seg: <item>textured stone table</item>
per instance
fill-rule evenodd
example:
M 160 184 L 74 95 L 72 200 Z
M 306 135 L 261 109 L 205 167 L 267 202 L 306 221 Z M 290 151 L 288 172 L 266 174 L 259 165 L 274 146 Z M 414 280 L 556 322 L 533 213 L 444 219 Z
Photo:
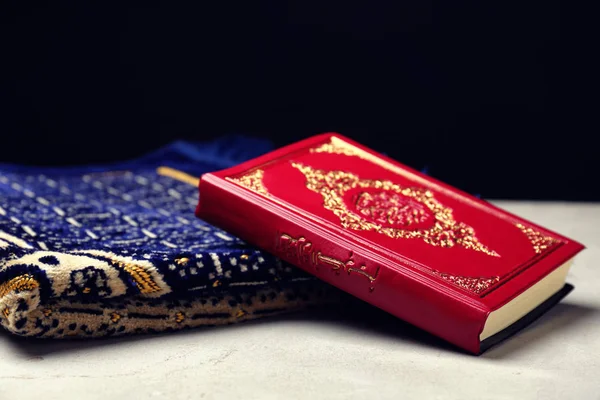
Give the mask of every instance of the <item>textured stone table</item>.
M 35 342 L 12 337 L 0 331 L 0 399 L 99 399 L 108 400 L 150 398 L 185 399 L 394 399 L 407 398 L 432 399 L 600 399 L 600 204 L 576 204 L 497 202 L 500 206 L 580 241 L 588 247 L 577 259 L 568 278 L 576 289 L 561 303 L 519 335 L 479 357 L 470 356 L 456 351 L 435 338 L 371 308 L 356 308 L 339 312 L 324 310 L 227 327 L 206 329 L 168 335 L 81 342 Z

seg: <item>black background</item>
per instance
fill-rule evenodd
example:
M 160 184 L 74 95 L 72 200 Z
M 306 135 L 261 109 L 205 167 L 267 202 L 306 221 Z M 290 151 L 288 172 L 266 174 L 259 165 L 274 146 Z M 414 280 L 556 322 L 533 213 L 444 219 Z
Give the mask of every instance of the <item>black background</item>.
M 2 136 L 1 162 L 44 165 L 97 163 L 134 157 L 176 139 L 205 140 L 228 134 L 244 134 L 268 138 L 278 146 L 324 131 L 337 131 L 413 167 L 426 168 L 432 176 L 486 198 L 598 201 L 600 197 L 594 178 L 597 167 L 594 133 L 589 124 L 591 107 L 581 100 L 580 89 L 585 82 L 575 46 L 565 37 L 562 4 L 555 1 L 522 4 L 475 2 L 468 4 L 449 2 L 274 2 L 204 3 L 152 2 L 134 3 L 50 2 L 43 7 L 19 2 L 3 2 L 0 13 L 2 46 L 0 131 Z

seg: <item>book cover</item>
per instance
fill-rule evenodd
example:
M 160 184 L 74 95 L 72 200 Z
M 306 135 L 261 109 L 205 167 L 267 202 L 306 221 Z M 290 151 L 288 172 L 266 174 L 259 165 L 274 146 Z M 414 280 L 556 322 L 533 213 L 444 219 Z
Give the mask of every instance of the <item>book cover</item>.
M 328 133 L 314 136 L 227 169 L 205 174 L 201 178 L 196 216 L 209 222 L 355 296 L 469 352 L 479 354 L 518 331 L 566 295 L 572 288 L 565 280 L 575 255 L 584 249 L 583 245 L 421 173 L 337 133 Z

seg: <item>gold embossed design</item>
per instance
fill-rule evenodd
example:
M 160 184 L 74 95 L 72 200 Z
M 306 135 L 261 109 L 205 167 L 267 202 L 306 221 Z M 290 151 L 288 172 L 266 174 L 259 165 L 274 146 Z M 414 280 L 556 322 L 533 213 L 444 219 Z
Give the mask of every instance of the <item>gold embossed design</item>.
M 262 195 L 268 196 L 269 194 L 267 190 L 264 186 L 262 181 L 264 174 L 264 170 L 258 169 L 254 171 L 237 178 L 225 178 L 232 182 L 236 183 Z
M 5 282 L 0 285 L 0 297 L 4 296 L 11 292 L 16 291 L 18 292 L 28 290 L 32 290 L 39 287 L 39 284 L 32 275 L 25 274 L 27 275 L 22 275 Z
M 530 241 L 536 254 L 541 254 L 545 250 L 556 244 L 560 242 L 560 241 L 556 239 L 549 236 L 546 236 L 539 232 L 531 228 L 526 227 L 522 224 L 518 223 L 516 225 L 527 237 Z
M 325 143 L 318 147 L 310 150 L 312 151 L 310 152 L 319 153 L 340 154 L 348 156 L 356 156 L 364 159 L 368 159 L 368 154 L 362 152 L 358 149 L 354 147 L 335 137 L 332 137 L 330 143 Z
M 366 192 L 362 192 L 355 196 L 353 203 L 358 214 L 370 220 L 383 226 L 401 226 L 406 227 L 413 226 L 425 223 L 433 217 L 430 210 L 420 203 L 410 200 L 410 198 L 394 192 L 386 191 L 381 191 L 376 193 Z
M 316 249 L 312 242 L 308 241 L 304 236 L 296 237 L 283 233 L 278 236 L 276 249 L 279 253 L 286 258 L 295 260 L 305 265 L 310 265 L 317 270 L 322 266 L 326 266 L 338 276 L 344 271 L 347 275 L 357 274 L 366 278 L 369 282 L 369 292 L 374 292 L 374 284 L 379 274 L 380 270 L 380 266 L 372 266 L 368 269 L 367 265 L 356 266 L 353 251 L 349 251 L 347 259 L 341 260 L 334 257 L 323 254 L 321 251 Z
M 493 277 L 472 277 L 456 276 L 451 274 L 436 272 L 435 274 L 439 276 L 443 279 L 456 285 L 466 290 L 479 294 L 485 291 L 498 282 L 501 278 L 497 276 Z
M 458 245 L 464 248 L 484 253 L 490 256 L 499 257 L 498 253 L 488 248 L 478 240 L 472 227 L 454 220 L 451 209 L 444 206 L 436 200 L 430 190 L 419 188 L 402 187 L 388 180 L 369 180 L 361 179 L 356 175 L 342 171 L 326 171 L 317 169 L 297 163 L 291 164 L 303 173 L 306 179 L 307 188 L 322 195 L 324 207 L 334 213 L 339 219 L 344 228 L 361 231 L 374 231 L 396 239 L 409 239 L 418 238 L 431 245 L 449 248 Z M 429 212 L 433 217 L 433 222 L 426 228 L 407 229 L 406 225 L 401 228 L 375 222 L 349 209 L 344 200 L 344 196 L 349 190 L 358 189 L 374 189 L 380 193 L 405 196 L 410 201 L 415 202 L 424 207 L 420 210 L 413 208 L 417 213 L 416 217 L 424 216 Z

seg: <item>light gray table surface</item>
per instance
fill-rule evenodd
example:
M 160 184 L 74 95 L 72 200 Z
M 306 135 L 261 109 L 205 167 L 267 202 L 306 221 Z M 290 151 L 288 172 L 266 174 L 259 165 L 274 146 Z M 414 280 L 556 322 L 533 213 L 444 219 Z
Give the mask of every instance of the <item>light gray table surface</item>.
M 340 313 L 329 310 L 319 310 L 226 327 L 202 329 L 173 334 L 80 342 L 40 342 L 24 340 L 0 331 L 0 400 L 17 399 L 102 399 L 106 400 L 135 399 L 381 399 L 600 399 L 600 204 L 511 202 L 493 202 L 501 207 L 582 242 L 588 248 L 577 257 L 568 278 L 576 289 L 558 305 L 518 335 L 478 357 L 464 354 L 404 323 L 379 312 Z

